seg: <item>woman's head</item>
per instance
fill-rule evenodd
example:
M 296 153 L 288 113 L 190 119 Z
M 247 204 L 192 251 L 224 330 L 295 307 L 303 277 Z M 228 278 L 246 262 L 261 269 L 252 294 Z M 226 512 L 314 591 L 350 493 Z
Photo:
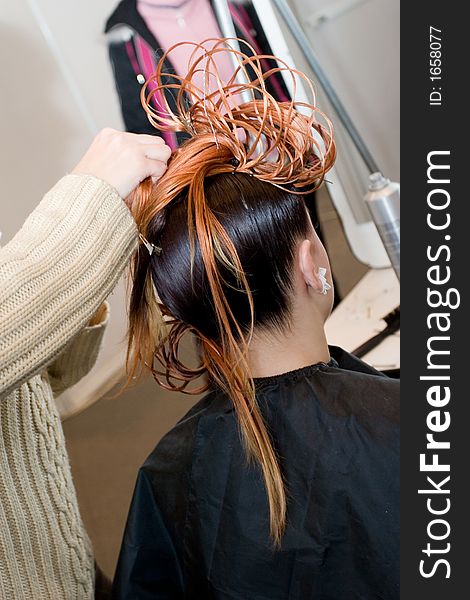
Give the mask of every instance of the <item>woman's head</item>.
M 144 245 L 139 248 L 133 267 L 133 285 L 130 308 L 129 362 L 131 377 L 139 367 L 148 367 L 164 386 L 184 390 L 189 382 L 204 374 L 225 390 L 233 402 L 248 455 L 259 463 L 263 472 L 270 507 L 272 535 L 276 542 L 280 541 L 286 518 L 285 492 L 275 451 L 257 405 L 248 360 L 250 338 L 256 330 L 281 333 L 289 328 L 299 277 L 312 287 L 320 282 L 314 271 L 313 253 L 327 264 L 326 255 L 312 228 L 303 194 L 317 187 L 334 161 L 335 149 L 328 120 L 323 126 L 316 119 L 316 107 L 310 106 L 306 114 L 297 112 L 295 103 L 278 103 L 266 92 L 265 79 L 269 76 L 260 71 L 257 57 L 237 56 L 245 72 L 255 72 L 255 79 L 243 88 L 252 94 L 252 100 L 237 105 L 242 85 L 231 82 L 207 96 L 190 82 L 202 59 L 209 70 L 211 51 L 204 50 L 200 59 L 195 58 L 186 79 L 163 83 L 162 61 L 157 69 L 156 78 L 143 92 L 144 105 L 152 122 L 161 129 L 187 130 L 193 135 L 171 158 L 167 172 L 154 188 L 147 182 L 137 195 L 134 210 L 140 233 L 162 251 L 150 255 Z M 191 331 L 198 341 L 202 365 L 196 369 L 187 368 L 178 360 L 178 344 L 185 331 Z M 167 87 L 178 88 L 179 115 L 150 106 L 155 92 Z M 318 303 L 326 318 L 330 300 Z M 218 52 L 223 44 L 217 43 L 211 52 Z
M 292 298 L 294 260 L 298 242 L 310 236 L 312 225 L 303 199 L 246 174 L 226 173 L 204 178 L 204 196 L 207 209 L 215 216 L 233 245 L 251 293 L 254 315 L 243 284 L 229 256 L 225 256 L 221 248 L 214 247 L 216 269 L 220 277 L 220 289 L 242 333 L 249 337 L 252 325 L 256 328 L 282 330 L 288 325 Z M 162 303 L 176 319 L 185 323 L 203 335 L 217 342 L 221 334 L 199 241 L 195 239 L 195 247 L 192 255 L 188 225 L 188 194 L 183 192 L 176 200 L 163 209 L 153 224 L 151 235 L 163 252 L 153 260 L 150 268 L 156 291 Z M 218 240 L 215 231 L 211 241 L 216 246 Z

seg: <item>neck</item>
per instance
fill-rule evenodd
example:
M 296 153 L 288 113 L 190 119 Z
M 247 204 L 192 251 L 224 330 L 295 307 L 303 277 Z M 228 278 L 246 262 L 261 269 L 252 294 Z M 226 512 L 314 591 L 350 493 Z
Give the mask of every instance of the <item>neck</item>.
M 252 377 L 267 377 L 281 374 L 320 362 L 328 362 L 330 357 L 323 320 L 318 313 L 310 319 L 294 320 L 292 327 L 285 333 L 281 335 L 275 332 L 255 332 L 249 346 L 249 361 Z

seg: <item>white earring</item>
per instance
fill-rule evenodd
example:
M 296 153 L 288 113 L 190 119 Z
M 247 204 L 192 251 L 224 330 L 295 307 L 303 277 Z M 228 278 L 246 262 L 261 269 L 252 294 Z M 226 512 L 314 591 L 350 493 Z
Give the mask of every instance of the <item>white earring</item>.
M 327 269 L 323 267 L 319 267 L 318 272 L 318 276 L 322 284 L 322 290 L 321 294 L 326 295 L 329 290 L 331 289 L 331 285 L 327 282 L 325 275 L 326 275 Z

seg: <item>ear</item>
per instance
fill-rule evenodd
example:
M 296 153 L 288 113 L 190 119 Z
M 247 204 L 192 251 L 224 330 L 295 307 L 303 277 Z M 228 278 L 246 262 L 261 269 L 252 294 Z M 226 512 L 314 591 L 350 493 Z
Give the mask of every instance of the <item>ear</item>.
M 298 255 L 299 267 L 305 285 L 313 289 L 317 292 L 322 292 L 323 286 L 315 270 L 314 255 L 314 249 L 312 241 L 308 239 L 302 241 L 299 247 Z

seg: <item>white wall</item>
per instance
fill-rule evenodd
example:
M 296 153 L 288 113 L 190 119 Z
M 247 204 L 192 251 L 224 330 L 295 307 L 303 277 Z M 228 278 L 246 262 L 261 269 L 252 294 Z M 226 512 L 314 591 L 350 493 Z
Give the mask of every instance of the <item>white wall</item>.
M 121 127 L 119 108 L 107 59 L 106 46 L 101 31 L 106 17 L 115 4 L 114 0 L 82 0 L 78 2 L 71 0 L 0 0 L 1 13 L 0 30 L 0 64 L 2 76 L 2 91 L 0 102 L 2 200 L 0 218 L 0 226 L 7 240 L 12 236 L 43 194 L 56 180 L 74 166 L 98 129 L 106 125 Z
M 47 190 L 62 176 L 73 168 L 97 131 L 106 125 L 122 129 L 119 105 L 115 92 L 102 29 L 106 18 L 116 4 L 115 0 L 60 0 L 0 0 L 0 70 L 2 77 L 0 104 L 0 174 L 2 189 L 0 201 L 0 229 L 3 233 L 2 245 L 11 238 Z M 112 295 L 112 323 L 108 329 L 102 354 L 92 376 L 62 398 L 62 404 L 89 399 L 98 385 L 110 376 L 114 376 L 122 363 L 122 340 L 125 334 L 124 286 L 120 285 Z
M 346 106 L 356 126 L 363 135 L 382 168 L 393 179 L 399 180 L 399 132 L 400 90 L 399 67 L 400 50 L 399 46 L 400 34 L 399 23 L 400 9 L 398 0 L 289 0 L 297 8 L 297 14 L 302 22 L 314 49 L 342 101 Z M 315 24 L 321 15 L 328 17 L 323 23 Z

